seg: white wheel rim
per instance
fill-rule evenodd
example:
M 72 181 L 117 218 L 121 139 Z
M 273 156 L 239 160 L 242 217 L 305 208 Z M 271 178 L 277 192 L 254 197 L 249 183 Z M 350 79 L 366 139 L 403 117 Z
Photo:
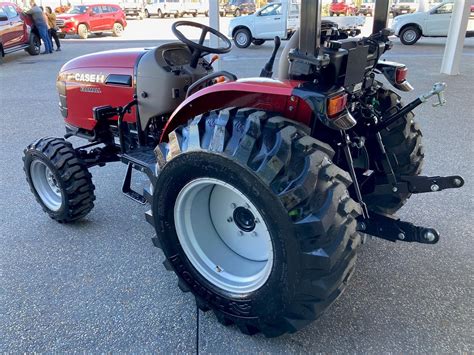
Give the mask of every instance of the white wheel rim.
M 416 32 L 413 30 L 406 30 L 403 36 L 405 41 L 408 42 L 413 42 L 416 38 Z
M 115 27 L 115 32 L 118 34 L 122 33 L 123 27 L 122 29 L 122 25 L 118 24 L 116 24 Z
M 186 255 L 194 267 L 207 281 L 220 288 L 233 293 L 242 294 L 254 291 L 263 286 L 270 275 L 273 263 L 273 248 L 268 228 L 259 211 L 246 196 L 233 186 L 220 180 L 211 178 L 199 178 L 188 183 L 178 194 L 174 210 L 175 226 L 179 241 Z
M 54 175 L 49 168 L 43 161 L 37 160 L 33 160 L 30 166 L 30 174 L 33 185 L 38 195 L 47 208 L 53 211 L 57 211 L 61 208 L 62 202 L 62 192 L 60 187 Z
M 242 32 L 239 32 L 236 37 L 236 41 L 239 45 L 244 46 L 248 41 L 248 39 L 246 34 Z

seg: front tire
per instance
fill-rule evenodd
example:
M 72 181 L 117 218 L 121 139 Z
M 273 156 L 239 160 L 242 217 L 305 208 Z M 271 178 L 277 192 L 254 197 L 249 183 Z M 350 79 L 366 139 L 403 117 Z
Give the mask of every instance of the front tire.
M 24 149 L 23 163 L 27 181 L 36 199 L 46 213 L 53 219 L 61 223 L 71 222 L 82 218 L 92 210 L 95 198 L 94 191 L 95 187 L 92 182 L 91 175 L 82 160 L 78 156 L 70 143 L 60 138 L 42 138 Z
M 404 28 L 400 31 L 400 35 L 399 35 L 401 43 L 405 45 L 412 45 L 416 43 L 419 39 L 421 36 L 421 32 L 418 27 L 413 26 L 409 26 Z
M 113 35 L 114 37 L 118 37 L 122 36 L 123 32 L 124 29 L 122 24 L 117 22 L 113 24 Z
M 80 24 L 78 27 L 77 32 L 80 38 L 83 39 L 87 39 L 88 37 L 88 29 L 86 25 L 84 24 Z
M 356 218 L 360 213 L 360 207 L 348 196 L 347 187 L 351 182 L 349 175 L 329 161 L 333 151 L 329 146 L 309 136 L 303 127 L 284 118 L 249 109 L 206 113 L 169 134 L 169 143 L 160 145 L 156 150 L 160 171 L 152 203 L 152 215 L 159 243 L 166 257 L 165 266 L 177 273 L 180 289 L 193 292 L 200 310 L 212 310 L 223 325 L 235 324 L 246 335 L 261 332 L 268 338 L 294 332 L 315 320 L 340 295 L 353 272 L 360 236 L 356 231 Z
M 145 16 L 146 18 L 150 18 L 150 14 L 148 10 L 146 8 L 145 11 Z
M 240 17 L 241 15 L 241 10 L 240 9 L 236 9 L 234 13 L 234 17 Z
M 250 32 L 248 29 L 244 28 L 240 28 L 235 32 L 234 37 L 234 41 L 235 45 L 239 48 L 245 48 L 249 47 L 252 41 L 252 37 Z

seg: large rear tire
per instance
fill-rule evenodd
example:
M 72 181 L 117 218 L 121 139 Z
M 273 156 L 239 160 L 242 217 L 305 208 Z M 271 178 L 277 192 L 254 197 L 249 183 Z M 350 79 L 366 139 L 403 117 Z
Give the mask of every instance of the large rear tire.
M 381 134 L 384 145 L 394 172 L 396 176 L 415 176 L 420 174 L 423 165 L 424 155 L 424 151 L 422 143 L 422 133 L 419 126 L 415 121 L 413 112 L 410 112 L 382 131 Z M 404 205 L 412 194 L 406 193 L 393 192 L 385 194 L 372 193 L 363 197 L 370 209 L 387 214 L 393 214 L 397 211 Z M 403 106 L 398 95 L 390 90 L 380 89 L 377 96 L 379 104 L 379 110 L 385 114 L 394 113 Z M 388 179 L 382 171 L 381 163 L 375 162 L 374 166 L 377 176 L 376 178 L 379 183 L 388 183 Z M 369 149 L 378 149 L 377 142 L 369 142 Z
M 61 138 L 41 138 L 24 150 L 23 162 L 27 181 L 36 199 L 49 216 L 59 222 L 63 223 L 75 221 L 87 215 L 92 209 L 95 198 L 94 191 L 95 187 L 92 182 L 91 175 L 82 160 L 78 156 L 70 143 Z
M 341 294 L 354 270 L 356 250 L 360 243 L 360 236 L 356 231 L 356 219 L 360 213 L 360 206 L 349 197 L 347 188 L 351 183 L 350 176 L 331 162 L 333 151 L 330 146 L 309 136 L 305 128 L 287 119 L 251 109 L 214 111 L 197 117 L 187 125 L 179 127 L 169 135 L 169 143 L 160 145 L 156 150 L 160 172 L 152 200 L 151 219 L 157 232 L 157 242 L 166 256 L 165 266 L 177 274 L 181 290 L 193 292 L 200 310 L 212 310 L 223 325 L 235 324 L 243 333 L 250 334 L 261 332 L 268 338 L 294 332 L 315 320 Z

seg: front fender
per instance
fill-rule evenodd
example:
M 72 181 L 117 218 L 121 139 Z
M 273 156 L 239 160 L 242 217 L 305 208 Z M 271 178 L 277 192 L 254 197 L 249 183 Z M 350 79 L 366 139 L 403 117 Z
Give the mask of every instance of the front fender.
M 179 126 L 186 123 L 190 119 L 198 115 L 214 110 L 233 107 L 249 107 L 278 113 L 287 118 L 301 123 L 310 126 L 313 115 L 313 110 L 306 100 L 301 98 L 295 91 L 301 83 L 297 81 L 282 81 L 264 78 L 253 78 L 249 79 L 241 80 L 220 84 L 216 84 L 198 91 L 183 101 L 173 113 L 167 123 L 161 135 L 160 142 L 167 141 L 169 133 Z

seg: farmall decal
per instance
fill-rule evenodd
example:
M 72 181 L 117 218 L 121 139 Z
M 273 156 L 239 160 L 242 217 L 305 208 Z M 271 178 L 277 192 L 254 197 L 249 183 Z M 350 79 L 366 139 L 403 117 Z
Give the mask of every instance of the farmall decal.
M 82 73 L 75 73 L 74 76 L 74 80 L 78 82 L 100 83 L 104 83 L 107 77 L 103 74 Z

